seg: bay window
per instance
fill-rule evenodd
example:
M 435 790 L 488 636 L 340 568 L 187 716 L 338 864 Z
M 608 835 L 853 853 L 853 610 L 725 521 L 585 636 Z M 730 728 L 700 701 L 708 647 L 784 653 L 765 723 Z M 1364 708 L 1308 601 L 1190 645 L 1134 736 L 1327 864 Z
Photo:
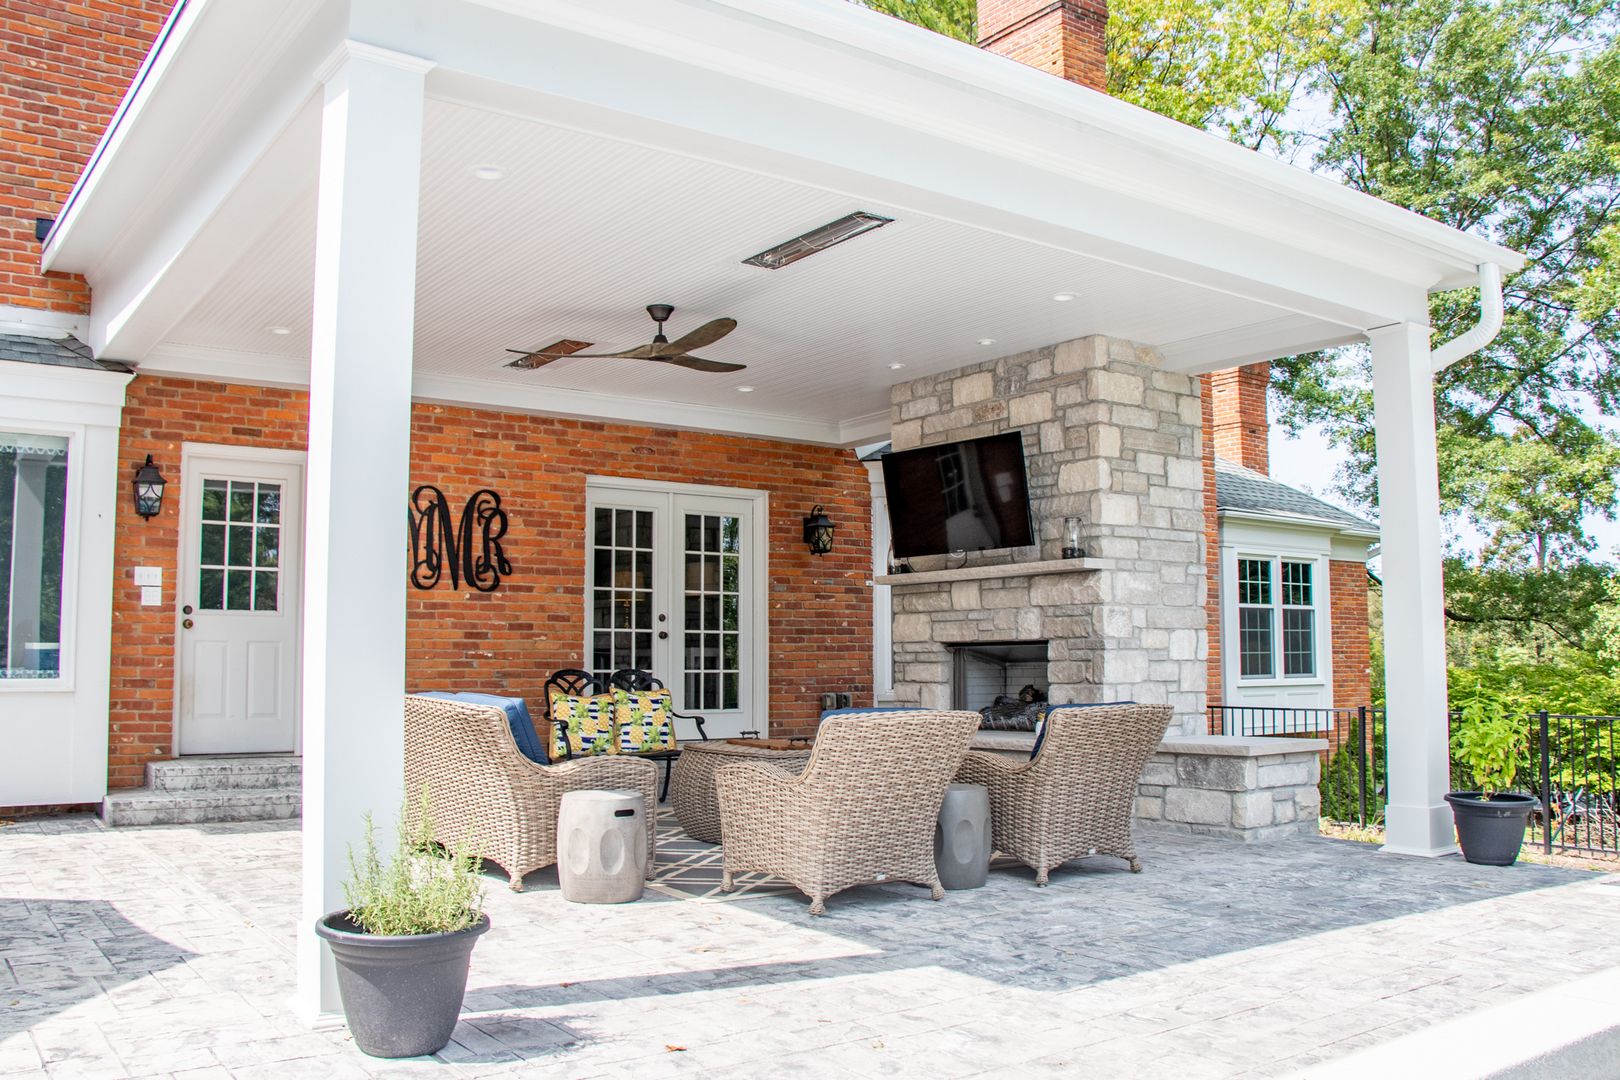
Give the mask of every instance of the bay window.
M 0 679 L 57 679 L 60 672 L 64 551 L 66 524 L 68 438 L 0 430 Z

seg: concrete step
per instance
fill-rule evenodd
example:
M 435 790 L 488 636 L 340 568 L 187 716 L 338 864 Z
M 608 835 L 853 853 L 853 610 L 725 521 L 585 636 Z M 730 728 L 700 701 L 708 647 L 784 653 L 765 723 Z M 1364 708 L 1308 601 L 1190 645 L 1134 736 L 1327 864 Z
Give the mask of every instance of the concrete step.
M 195 756 L 148 763 L 146 767 L 147 787 L 156 792 L 187 793 L 221 792 L 247 789 L 269 789 L 297 791 L 301 790 L 301 758 L 293 755 L 222 755 L 218 756 Z
M 109 826 L 158 825 L 282 820 L 299 817 L 301 812 L 301 793 L 297 789 L 279 788 L 242 788 L 213 791 L 159 791 L 148 788 L 113 791 L 103 799 L 101 819 Z

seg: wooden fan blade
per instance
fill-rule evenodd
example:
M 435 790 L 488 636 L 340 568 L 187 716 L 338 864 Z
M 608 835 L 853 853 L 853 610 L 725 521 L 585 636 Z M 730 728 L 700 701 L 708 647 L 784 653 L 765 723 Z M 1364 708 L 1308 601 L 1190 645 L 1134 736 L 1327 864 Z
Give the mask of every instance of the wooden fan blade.
M 507 352 L 517 354 L 519 358 L 506 364 L 507 367 L 527 370 L 539 368 L 567 354 L 549 355 L 537 352 L 528 352 L 523 350 L 507 349 Z
M 659 358 L 659 362 L 668 363 L 697 371 L 717 373 L 739 371 L 744 369 L 747 365 L 734 363 L 719 362 L 683 354 L 676 356 Z
M 591 343 L 572 339 L 562 339 L 547 346 L 534 350 L 508 349 L 504 351 L 515 354 L 521 359 L 511 362 L 506 366 L 524 369 L 538 368 L 557 359 L 577 354 L 581 350 L 589 347 Z
M 737 327 L 737 320 L 730 318 L 721 318 L 710 321 L 671 343 L 665 355 L 672 356 L 690 352 L 714 343 L 732 332 Z

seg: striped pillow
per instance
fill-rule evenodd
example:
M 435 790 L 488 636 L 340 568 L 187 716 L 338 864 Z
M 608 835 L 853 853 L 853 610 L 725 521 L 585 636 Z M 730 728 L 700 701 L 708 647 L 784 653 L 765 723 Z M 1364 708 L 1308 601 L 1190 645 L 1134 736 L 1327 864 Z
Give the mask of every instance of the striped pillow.
M 551 756 L 554 761 L 573 756 L 587 756 L 615 753 L 616 716 L 615 699 L 612 694 L 576 696 L 552 689 L 549 698 L 551 729 Z
M 657 752 L 675 749 L 677 745 L 672 722 L 672 693 L 666 689 L 650 691 L 627 691 L 616 688 L 613 693 L 616 704 L 616 721 L 618 728 L 618 752 L 628 754 Z

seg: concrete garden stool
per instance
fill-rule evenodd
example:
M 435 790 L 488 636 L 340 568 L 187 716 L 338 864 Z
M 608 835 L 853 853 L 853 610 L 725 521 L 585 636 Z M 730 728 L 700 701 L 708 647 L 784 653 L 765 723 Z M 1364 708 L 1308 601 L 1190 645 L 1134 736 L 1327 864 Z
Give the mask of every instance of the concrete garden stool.
M 934 848 L 937 871 L 942 885 L 947 890 L 977 889 L 986 883 L 992 849 L 992 837 L 988 789 L 982 785 L 953 783 L 948 786 L 936 825 Z
M 557 826 L 558 873 L 563 897 L 570 902 L 604 904 L 634 901 L 642 896 L 646 868 L 645 800 L 641 793 L 629 790 L 579 790 L 564 793 L 560 802 Z

